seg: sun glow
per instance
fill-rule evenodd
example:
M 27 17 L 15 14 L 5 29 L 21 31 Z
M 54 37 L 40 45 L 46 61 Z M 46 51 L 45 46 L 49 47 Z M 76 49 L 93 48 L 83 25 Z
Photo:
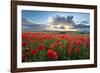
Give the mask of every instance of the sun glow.
M 59 16 L 56 15 L 48 17 L 48 21 L 49 27 L 45 28 L 46 30 L 59 31 L 76 31 L 78 30 L 74 28 L 74 24 L 71 20 L 70 22 L 68 21 L 67 20 L 66 16 L 58 15 Z
M 49 27 L 45 28 L 46 30 L 57 31 L 77 31 L 77 29 L 75 29 L 72 27 L 68 25 L 61 25 L 63 24 L 59 25 L 54 25 L 50 24 Z
M 52 17 L 48 17 L 48 23 L 52 23 L 54 20 Z

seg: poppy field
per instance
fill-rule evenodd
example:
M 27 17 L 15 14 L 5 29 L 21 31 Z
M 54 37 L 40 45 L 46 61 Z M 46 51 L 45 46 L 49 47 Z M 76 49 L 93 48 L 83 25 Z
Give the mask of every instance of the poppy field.
M 22 35 L 22 62 L 33 62 L 48 61 L 55 61 L 70 60 L 78 60 L 89 59 L 90 55 L 89 50 L 90 52 L 90 39 L 89 34 L 72 34 L 62 33 L 64 34 L 60 33 L 46 32 L 23 32 Z

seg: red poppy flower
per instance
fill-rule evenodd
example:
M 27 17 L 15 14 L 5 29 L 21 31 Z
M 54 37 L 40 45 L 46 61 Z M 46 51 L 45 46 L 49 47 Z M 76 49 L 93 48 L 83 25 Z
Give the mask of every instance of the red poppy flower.
M 73 50 L 73 45 L 69 44 L 67 47 L 67 52 L 70 56 L 72 54 Z
M 52 46 L 54 48 L 58 47 L 57 46 L 57 43 L 55 41 Z
M 26 42 L 22 42 L 22 46 L 25 47 L 27 46 L 27 43 Z
M 38 47 L 38 49 L 42 51 L 43 49 L 44 51 L 45 47 L 41 45 L 41 46 Z
M 26 53 L 24 52 L 22 52 L 22 61 L 25 61 L 26 59 Z
M 22 39 L 25 40 L 27 39 L 27 37 L 26 33 L 22 33 Z
M 42 38 L 39 39 L 41 43 L 45 40 Z
M 52 50 L 48 50 L 47 53 L 48 58 L 53 59 L 57 59 L 58 55 L 57 57 L 57 52 L 56 52 Z
M 51 39 L 52 39 L 51 35 L 47 34 L 46 33 L 45 38 L 50 40 Z
M 78 47 L 79 46 L 81 45 L 81 41 L 75 41 L 75 43 Z
M 57 52 L 53 52 L 53 59 L 57 59 L 57 56 L 58 58 Z
M 90 46 L 89 42 L 86 42 L 86 48 L 90 48 Z
M 36 55 L 38 51 L 39 50 L 35 49 L 31 51 L 32 56 L 33 55 Z
M 59 42 L 60 42 L 61 38 L 56 38 L 56 41 Z

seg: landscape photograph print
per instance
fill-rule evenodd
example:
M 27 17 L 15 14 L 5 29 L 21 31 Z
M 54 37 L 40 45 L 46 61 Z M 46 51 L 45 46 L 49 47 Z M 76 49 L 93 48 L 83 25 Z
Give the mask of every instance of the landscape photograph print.
M 21 16 L 22 32 L 22 49 L 21 47 L 22 53 L 22 61 L 23 63 L 30 62 L 35 62 L 58 61 L 63 61 L 80 60 L 89 60 L 90 58 L 90 13 L 74 12 L 68 12 L 52 11 L 48 11 L 30 10 L 23 10 L 21 11 L 22 17 Z

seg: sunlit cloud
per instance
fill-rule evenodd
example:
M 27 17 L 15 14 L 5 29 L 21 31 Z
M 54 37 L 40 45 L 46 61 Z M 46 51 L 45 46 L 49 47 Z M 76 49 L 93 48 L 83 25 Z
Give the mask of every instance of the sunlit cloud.
M 69 31 L 73 30 L 72 31 L 76 29 L 71 29 L 75 27 L 74 26 L 75 24 L 73 20 L 74 16 L 69 16 L 59 15 L 55 15 L 53 16 L 48 17 L 48 22 L 50 26 L 47 28 L 45 29 L 49 29 L 52 30 L 50 29 L 55 30 L 64 30 L 62 31 L 71 30 Z

